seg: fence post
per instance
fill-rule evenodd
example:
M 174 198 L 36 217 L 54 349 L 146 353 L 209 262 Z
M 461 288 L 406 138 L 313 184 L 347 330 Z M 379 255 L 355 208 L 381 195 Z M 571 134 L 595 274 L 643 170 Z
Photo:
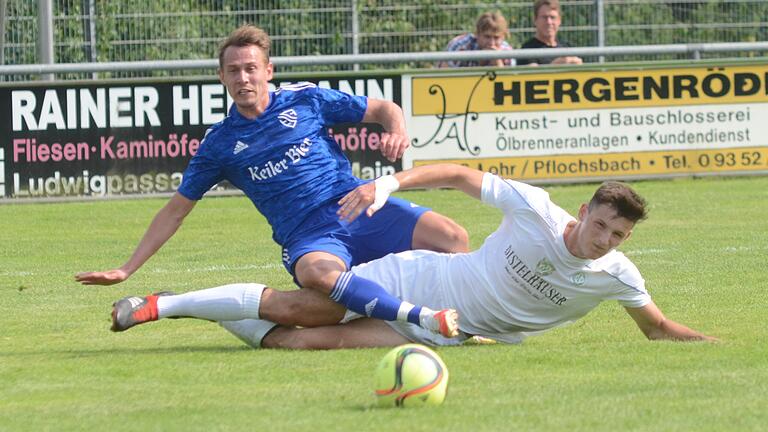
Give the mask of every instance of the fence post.
M 350 0 L 351 5 L 352 45 L 352 54 L 357 55 L 359 54 L 359 19 L 357 7 L 357 0 Z M 356 62 L 353 66 L 353 70 L 357 72 L 360 68 L 360 65 Z
M 5 25 L 6 19 L 6 14 L 7 0 L 0 0 L 0 65 L 5 65 L 5 37 L 6 29 Z M 6 81 L 6 76 L 0 77 L 0 81 Z M 5 195 L 0 193 L 0 195 L 0 197 Z
M 84 44 L 85 56 L 86 61 L 93 63 L 97 63 L 96 29 L 94 12 L 95 6 L 95 0 L 82 0 L 82 3 L 84 11 L 84 21 L 83 25 L 85 42 Z M 96 79 L 98 75 L 97 73 L 92 73 L 92 78 Z
M 0 65 L 5 65 L 5 57 L 4 53 L 5 47 L 5 30 L 6 12 L 7 0 L 0 0 Z
M 605 47 L 605 15 L 604 0 L 596 0 L 596 11 L 597 33 L 597 47 Z M 599 58 L 599 63 L 605 63 L 605 56 L 600 55 Z
M 38 42 L 39 64 L 54 64 L 53 41 L 52 5 L 51 0 L 38 0 L 38 31 L 39 35 Z M 42 74 L 40 78 L 43 80 L 51 81 L 55 78 L 53 74 Z

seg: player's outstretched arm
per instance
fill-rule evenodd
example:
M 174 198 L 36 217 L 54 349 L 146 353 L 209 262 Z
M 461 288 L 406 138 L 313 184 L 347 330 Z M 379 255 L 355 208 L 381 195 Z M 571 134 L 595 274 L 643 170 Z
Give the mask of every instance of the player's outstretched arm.
M 399 183 L 401 189 L 438 188 L 453 188 L 458 189 L 475 198 L 480 199 L 481 197 L 482 180 L 485 173 L 481 171 L 461 165 L 455 164 L 435 164 L 433 165 L 425 165 L 400 172 L 394 175 Z
M 177 192 L 156 215 L 130 259 L 120 268 L 105 271 L 93 272 L 83 272 L 75 275 L 75 280 L 85 285 L 111 285 L 122 282 L 128 278 L 137 270 L 172 236 L 195 205 L 196 201 L 189 200 Z
M 642 308 L 624 308 L 633 319 L 641 330 L 649 340 L 701 341 L 717 341 L 718 339 L 701 333 L 689 328 L 686 326 L 666 318 L 658 307 L 652 302 Z
M 370 216 L 383 206 L 390 194 L 401 189 L 432 188 L 442 187 L 459 189 L 471 196 L 480 199 L 482 183 L 484 172 L 456 164 L 437 164 L 417 167 L 391 175 L 380 177 L 373 182 L 360 186 L 349 193 L 338 202 L 341 206 L 337 213 L 343 219 L 351 221 L 356 218 L 364 211 Z
M 382 136 L 380 144 L 380 151 L 388 160 L 393 162 L 401 157 L 410 144 L 409 139 L 405 125 L 405 119 L 401 108 L 393 102 L 384 100 L 369 98 L 367 109 L 363 118 L 363 122 L 380 124 L 387 131 Z

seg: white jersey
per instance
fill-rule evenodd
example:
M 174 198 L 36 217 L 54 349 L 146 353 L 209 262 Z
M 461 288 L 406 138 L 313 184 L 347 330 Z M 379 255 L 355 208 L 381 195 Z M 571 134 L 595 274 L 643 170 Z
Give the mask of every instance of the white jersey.
M 567 250 L 564 240 L 564 232 L 568 223 L 576 219 L 550 201 L 548 193 L 542 189 L 485 173 L 482 184 L 482 201 L 503 211 L 504 217 L 498 229 L 487 238 L 479 250 L 465 254 L 442 254 L 424 251 L 405 252 L 353 268 L 353 272 L 381 283 L 386 289 L 406 301 L 427 306 L 436 310 L 451 307 L 459 311 L 459 328 L 467 334 L 484 336 L 511 343 L 520 343 L 526 336 L 572 322 L 584 316 L 604 300 L 615 300 L 626 307 L 642 307 L 651 301 L 639 271 L 621 252 L 613 251 L 596 260 L 576 258 Z M 392 323 L 394 328 L 412 338 L 427 337 L 415 325 Z M 437 344 L 452 343 L 446 339 L 429 337 L 425 342 Z

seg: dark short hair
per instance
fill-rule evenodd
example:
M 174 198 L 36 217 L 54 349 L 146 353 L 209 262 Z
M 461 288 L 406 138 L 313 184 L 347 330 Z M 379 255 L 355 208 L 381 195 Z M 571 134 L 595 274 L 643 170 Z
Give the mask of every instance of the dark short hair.
M 618 216 L 625 218 L 635 223 L 644 220 L 647 216 L 646 200 L 638 194 L 628 185 L 624 183 L 613 181 L 606 181 L 597 190 L 589 203 L 589 209 L 591 210 L 599 205 L 607 205 L 616 210 Z
M 560 13 L 560 5 L 559 0 L 536 0 L 534 3 L 534 18 L 538 18 L 538 13 L 541 7 L 547 6 L 551 9 L 556 10 Z
M 482 14 L 478 19 L 476 23 L 476 34 L 489 32 L 495 35 L 501 34 L 508 35 L 508 25 L 506 19 L 500 12 L 496 11 L 497 12 L 487 12 Z
M 269 58 L 271 42 L 267 33 L 263 30 L 250 24 L 246 24 L 241 26 L 230 33 L 228 37 L 221 42 L 218 53 L 219 63 L 219 67 L 223 67 L 223 58 L 225 50 L 229 47 L 233 46 L 237 47 L 256 46 L 260 48 L 264 54 L 266 62 Z

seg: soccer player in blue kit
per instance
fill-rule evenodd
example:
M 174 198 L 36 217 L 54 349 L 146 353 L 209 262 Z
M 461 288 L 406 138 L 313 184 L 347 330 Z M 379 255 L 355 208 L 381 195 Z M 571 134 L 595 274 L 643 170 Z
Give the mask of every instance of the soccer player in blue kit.
M 124 281 L 144 264 L 175 233 L 197 202 L 212 187 L 225 179 L 243 191 L 270 223 L 275 241 L 282 246 L 284 265 L 301 287 L 310 288 L 317 294 L 301 296 L 260 286 L 237 295 L 254 318 L 260 318 L 285 325 L 316 326 L 338 323 L 348 309 L 369 317 L 409 322 L 447 337 L 458 334 L 457 313 L 451 309 L 435 311 L 399 300 L 375 282 L 359 277 L 348 271 L 353 266 L 395 252 L 413 249 L 425 249 L 447 252 L 463 252 L 468 250 L 467 232 L 448 218 L 400 199 L 392 198 L 377 203 L 381 208 L 373 217 L 361 217 L 350 223 L 339 218 L 339 200 L 364 182 L 352 175 L 350 165 L 338 145 L 327 133 L 328 126 L 340 123 L 372 122 L 381 124 L 387 132 L 382 138 L 381 151 L 392 162 L 401 156 L 409 144 L 401 108 L 392 102 L 351 95 L 333 90 L 321 89 L 310 83 L 293 84 L 270 93 L 268 83 L 273 74 L 273 66 L 269 59 L 270 40 L 265 31 L 247 24 L 233 31 L 219 49 L 219 77 L 234 101 L 228 116 L 208 130 L 197 153 L 190 162 L 178 191 L 157 214 L 129 260 L 119 268 L 105 271 L 78 273 L 74 279 L 85 285 L 110 285 Z M 123 299 L 114 305 L 112 331 L 122 331 L 136 324 L 157 318 L 156 295 Z M 386 198 L 397 186 L 377 182 L 376 189 Z

